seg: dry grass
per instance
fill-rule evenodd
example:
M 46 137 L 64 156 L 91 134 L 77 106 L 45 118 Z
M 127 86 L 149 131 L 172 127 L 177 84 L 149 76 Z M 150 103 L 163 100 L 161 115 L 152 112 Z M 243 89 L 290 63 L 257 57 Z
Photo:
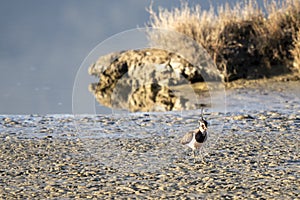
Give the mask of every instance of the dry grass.
M 295 43 L 293 41 L 300 26 L 300 1 L 296 0 L 284 0 L 279 3 L 274 1 L 266 2 L 264 8 L 260 8 L 255 0 L 249 0 L 231 7 L 227 4 L 223 6 L 218 7 L 216 13 L 213 7 L 207 11 L 201 9 L 200 4 L 190 8 L 187 2 L 183 2 L 180 8 L 175 8 L 171 10 L 160 8 L 157 13 L 153 11 L 152 7 L 149 8 L 150 18 L 149 26 L 153 28 L 164 29 L 169 30 L 183 34 L 191 38 L 202 46 L 208 53 L 216 64 L 218 68 L 224 76 L 225 80 L 229 81 L 240 78 L 255 78 L 275 75 L 290 72 L 292 65 L 290 64 L 293 57 L 296 59 L 294 47 Z M 185 47 L 184 40 L 174 42 L 175 38 L 170 34 L 158 34 L 149 32 L 150 41 L 155 44 L 160 44 L 164 46 L 168 49 L 181 49 Z M 186 48 L 191 58 L 200 53 L 195 49 L 189 50 Z M 267 11 L 265 14 L 263 9 Z
M 294 47 L 291 51 L 291 53 L 294 59 L 293 66 L 296 72 L 300 73 L 300 29 L 297 33 L 297 35 L 295 37 L 294 43 Z

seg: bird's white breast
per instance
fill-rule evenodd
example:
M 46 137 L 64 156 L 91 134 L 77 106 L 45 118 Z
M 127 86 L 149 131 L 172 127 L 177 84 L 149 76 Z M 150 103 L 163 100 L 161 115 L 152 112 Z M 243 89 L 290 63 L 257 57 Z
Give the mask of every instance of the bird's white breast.
M 193 133 L 193 135 L 192 139 L 189 143 L 185 144 L 194 150 L 198 148 L 200 148 L 201 144 L 202 143 L 198 143 L 195 138 L 195 133 Z

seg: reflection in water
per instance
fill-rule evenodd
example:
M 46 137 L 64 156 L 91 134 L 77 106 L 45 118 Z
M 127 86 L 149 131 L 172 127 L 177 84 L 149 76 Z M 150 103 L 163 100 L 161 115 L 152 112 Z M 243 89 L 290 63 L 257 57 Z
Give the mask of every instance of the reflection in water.
M 92 92 L 99 103 L 109 108 L 124 109 L 134 112 L 141 111 L 161 111 L 184 110 L 196 109 L 208 103 L 200 102 L 199 96 L 195 94 L 194 90 L 189 83 L 201 82 L 205 81 L 202 76 L 204 68 L 199 67 L 195 67 L 178 55 L 161 50 L 155 49 L 146 49 L 144 50 L 136 50 L 110 54 L 102 57 L 93 65 L 90 67 L 89 72 L 92 75 L 98 76 L 100 79 L 98 83 L 92 83 L 88 89 Z M 204 86 L 200 93 L 200 96 L 204 96 L 204 91 L 208 91 L 207 84 L 203 83 Z M 220 78 L 214 74 L 210 77 L 212 80 Z

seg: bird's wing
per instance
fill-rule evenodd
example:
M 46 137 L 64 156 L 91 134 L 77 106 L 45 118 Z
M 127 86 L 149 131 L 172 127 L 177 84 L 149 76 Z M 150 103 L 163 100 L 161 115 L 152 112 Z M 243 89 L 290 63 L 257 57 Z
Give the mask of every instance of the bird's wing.
M 180 141 L 180 143 L 184 145 L 190 143 L 188 142 L 192 141 L 193 137 L 193 134 L 195 131 L 196 130 L 192 131 L 189 132 L 184 135 Z

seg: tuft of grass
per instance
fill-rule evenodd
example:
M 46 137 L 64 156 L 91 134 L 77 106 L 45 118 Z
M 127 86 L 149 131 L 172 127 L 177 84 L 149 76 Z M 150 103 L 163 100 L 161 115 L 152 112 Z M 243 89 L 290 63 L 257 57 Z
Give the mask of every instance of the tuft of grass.
M 154 12 L 151 6 L 148 10 L 150 14 L 150 19 L 149 26 L 153 28 L 169 30 L 183 34 L 191 38 L 205 49 L 211 57 L 219 70 L 223 75 L 225 80 L 229 81 L 241 78 L 257 78 L 291 72 L 293 67 L 290 64 L 292 59 L 296 58 L 293 51 L 295 44 L 294 39 L 300 27 L 300 1 L 296 0 L 283 0 L 279 2 L 274 1 L 266 2 L 263 8 L 259 7 L 257 1 L 253 0 L 249 0 L 235 5 L 231 7 L 227 4 L 220 6 L 216 9 L 212 7 L 208 10 L 202 10 L 200 5 L 190 7 L 187 2 L 182 2 L 181 7 L 170 10 L 159 8 L 158 13 Z M 179 49 L 185 47 L 184 40 L 174 42 L 175 38 L 170 34 L 152 34 L 149 31 L 149 38 L 152 43 L 156 44 L 160 44 L 168 49 Z M 200 53 L 196 49 L 188 50 L 191 57 Z
M 300 29 L 297 33 L 297 35 L 295 37 L 294 43 L 294 47 L 291 51 L 291 53 L 294 59 L 293 66 L 294 67 L 296 72 L 300 73 Z
M 265 42 L 261 48 L 262 51 L 268 58 L 271 66 L 278 64 L 288 65 L 293 58 L 290 50 L 294 48 L 294 40 L 299 29 L 300 25 L 300 1 L 296 0 L 286 0 L 279 3 L 273 1 L 265 6 L 268 14 L 266 18 L 266 22 L 264 24 L 266 30 L 265 33 Z

